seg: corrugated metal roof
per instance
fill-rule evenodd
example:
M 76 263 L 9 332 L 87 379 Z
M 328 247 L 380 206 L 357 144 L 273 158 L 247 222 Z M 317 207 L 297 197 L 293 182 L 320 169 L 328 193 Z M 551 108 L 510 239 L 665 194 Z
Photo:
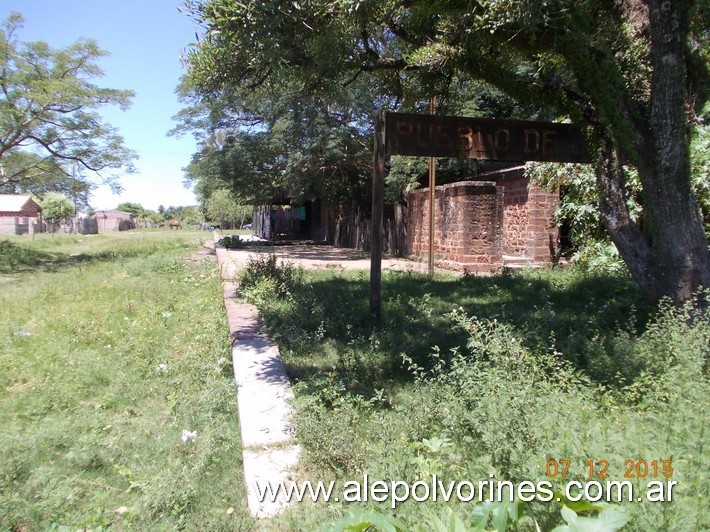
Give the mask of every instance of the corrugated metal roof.
M 21 211 L 27 202 L 32 199 L 30 195 L 2 194 L 0 194 L 0 212 L 17 212 Z

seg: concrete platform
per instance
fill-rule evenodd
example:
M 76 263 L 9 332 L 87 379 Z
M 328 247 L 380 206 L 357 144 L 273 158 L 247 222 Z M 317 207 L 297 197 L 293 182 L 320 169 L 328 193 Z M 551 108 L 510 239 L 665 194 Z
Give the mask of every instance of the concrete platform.
M 254 452 L 246 450 L 243 452 L 244 464 L 244 474 L 248 490 L 248 504 L 251 514 L 258 518 L 265 518 L 272 517 L 289 505 L 291 501 L 286 501 L 283 492 L 279 492 L 273 501 L 269 496 L 260 499 L 259 493 L 264 494 L 268 484 L 274 491 L 282 480 L 286 486 L 293 482 L 289 470 L 295 468 L 302 452 L 299 446 L 293 445 L 278 449 Z
M 273 500 L 268 496 L 260 500 L 259 493 L 263 494 L 269 484 L 274 491 L 283 482 L 286 486 L 293 481 L 291 472 L 297 465 L 301 450 L 295 441 L 295 432 L 291 420 L 294 413 L 292 405 L 293 395 L 278 348 L 265 332 L 261 332 L 261 321 L 256 307 L 238 300 L 238 286 L 233 282 L 243 264 L 234 261 L 226 249 L 216 245 L 216 253 L 223 285 L 223 295 L 232 344 L 232 356 L 243 451 L 244 476 L 247 489 L 248 506 L 251 514 L 259 518 L 273 517 L 290 503 L 281 494 Z M 215 242 L 219 238 L 215 232 Z
M 293 413 L 291 405 L 293 394 L 277 347 L 267 338 L 236 340 L 233 349 L 233 365 L 238 397 L 238 406 L 242 437 L 243 448 L 262 447 L 290 442 L 293 438 L 295 433 L 290 420 Z

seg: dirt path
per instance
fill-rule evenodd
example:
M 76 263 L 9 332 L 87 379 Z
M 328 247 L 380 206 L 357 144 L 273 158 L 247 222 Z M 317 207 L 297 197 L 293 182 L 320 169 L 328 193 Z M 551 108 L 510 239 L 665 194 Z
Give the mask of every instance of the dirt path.
M 270 246 L 266 245 L 252 246 L 236 250 L 228 250 L 230 258 L 239 269 L 246 264 L 250 256 L 261 253 L 275 253 L 280 260 L 308 269 L 326 269 L 365 270 L 370 271 L 370 258 L 369 253 L 349 248 L 342 248 L 329 245 L 307 244 Z M 425 273 L 427 269 L 427 263 L 398 258 L 382 258 L 382 270 L 411 271 Z M 449 272 L 437 269 L 437 272 Z
M 207 258 L 216 258 L 216 253 L 215 244 L 213 240 L 207 240 L 201 243 L 201 247 L 194 252 L 187 260 L 192 263 L 198 263 Z

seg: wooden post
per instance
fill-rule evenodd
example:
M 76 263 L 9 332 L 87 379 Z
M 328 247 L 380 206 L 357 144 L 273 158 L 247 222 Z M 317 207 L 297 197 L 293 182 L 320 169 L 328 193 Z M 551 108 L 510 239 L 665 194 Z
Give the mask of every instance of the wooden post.
M 435 198 L 436 176 L 436 162 L 434 157 L 429 157 L 429 242 L 428 270 L 430 275 L 434 275 L 434 251 L 435 229 Z M 434 116 L 436 107 L 436 97 L 432 96 L 430 99 L 430 114 Z
M 382 251 L 382 231 L 384 200 L 385 163 L 384 129 L 385 121 L 382 115 L 378 114 L 375 121 L 375 133 L 373 159 L 372 219 L 371 252 L 370 281 L 370 312 L 373 317 L 379 318 L 381 306 L 381 273 Z

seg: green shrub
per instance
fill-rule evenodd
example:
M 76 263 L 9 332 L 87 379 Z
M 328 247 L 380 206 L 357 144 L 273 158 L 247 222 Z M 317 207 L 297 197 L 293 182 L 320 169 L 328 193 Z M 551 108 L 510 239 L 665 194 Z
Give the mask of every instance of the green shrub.
M 593 242 L 587 244 L 574 254 L 572 258 L 583 268 L 591 272 L 617 274 L 627 272 L 626 267 L 615 245 L 610 242 Z
M 707 471 L 708 455 L 704 442 L 708 405 L 707 359 L 710 354 L 710 321 L 692 308 L 676 309 L 665 304 L 653 310 L 623 275 L 591 274 L 584 270 L 531 272 L 491 278 L 432 278 L 405 273 L 383 274 L 383 294 L 389 294 L 381 322 L 372 322 L 367 315 L 367 280 L 363 275 L 328 272 L 286 274 L 273 258 L 264 258 L 247 274 L 262 280 L 245 284 L 265 290 L 259 306 L 284 355 L 288 370 L 296 384 L 297 434 L 305 449 L 309 478 L 356 478 L 366 472 L 371 478 L 415 481 L 437 472 L 440 478 L 482 480 L 493 474 L 497 480 L 548 480 L 545 467 L 549 459 L 572 459 L 570 476 L 554 480 L 557 489 L 571 479 L 586 481 L 589 461 L 609 460 L 611 478 L 621 480 L 625 460 L 672 460 L 679 483 L 672 503 L 623 503 L 610 512 L 581 512 L 579 519 L 556 503 L 529 503 L 513 527 L 546 530 L 575 521 L 581 526 L 584 518 L 627 520 L 626 530 L 670 529 L 687 530 L 708 529 L 708 513 L 702 504 L 708 495 Z M 459 518 L 468 528 L 500 511 L 485 505 L 401 503 L 394 513 L 403 524 L 428 523 L 424 529 Z M 292 509 L 282 522 L 322 523 L 353 509 L 331 504 L 321 510 Z M 368 508 L 390 516 L 392 509 L 371 503 Z M 646 485 L 644 479 L 633 479 L 636 490 Z
M 4 239 L 0 241 L 0 272 L 8 272 L 12 271 L 14 267 L 21 259 L 22 249 L 18 246 L 8 240 Z
M 239 288 L 242 295 L 253 302 L 265 304 L 274 303 L 278 300 L 290 297 L 292 290 L 301 279 L 302 271 L 297 269 L 290 263 L 279 261 L 274 253 L 258 253 L 249 257 L 247 264 L 240 274 L 238 280 Z
M 222 236 L 219 240 L 217 244 L 227 249 L 239 249 L 244 247 L 244 242 L 240 240 L 239 235 L 228 235 Z
M 13 273 L 37 266 L 54 258 L 51 254 L 28 247 L 25 243 L 19 244 L 3 238 L 0 242 L 0 274 L 7 273 Z

